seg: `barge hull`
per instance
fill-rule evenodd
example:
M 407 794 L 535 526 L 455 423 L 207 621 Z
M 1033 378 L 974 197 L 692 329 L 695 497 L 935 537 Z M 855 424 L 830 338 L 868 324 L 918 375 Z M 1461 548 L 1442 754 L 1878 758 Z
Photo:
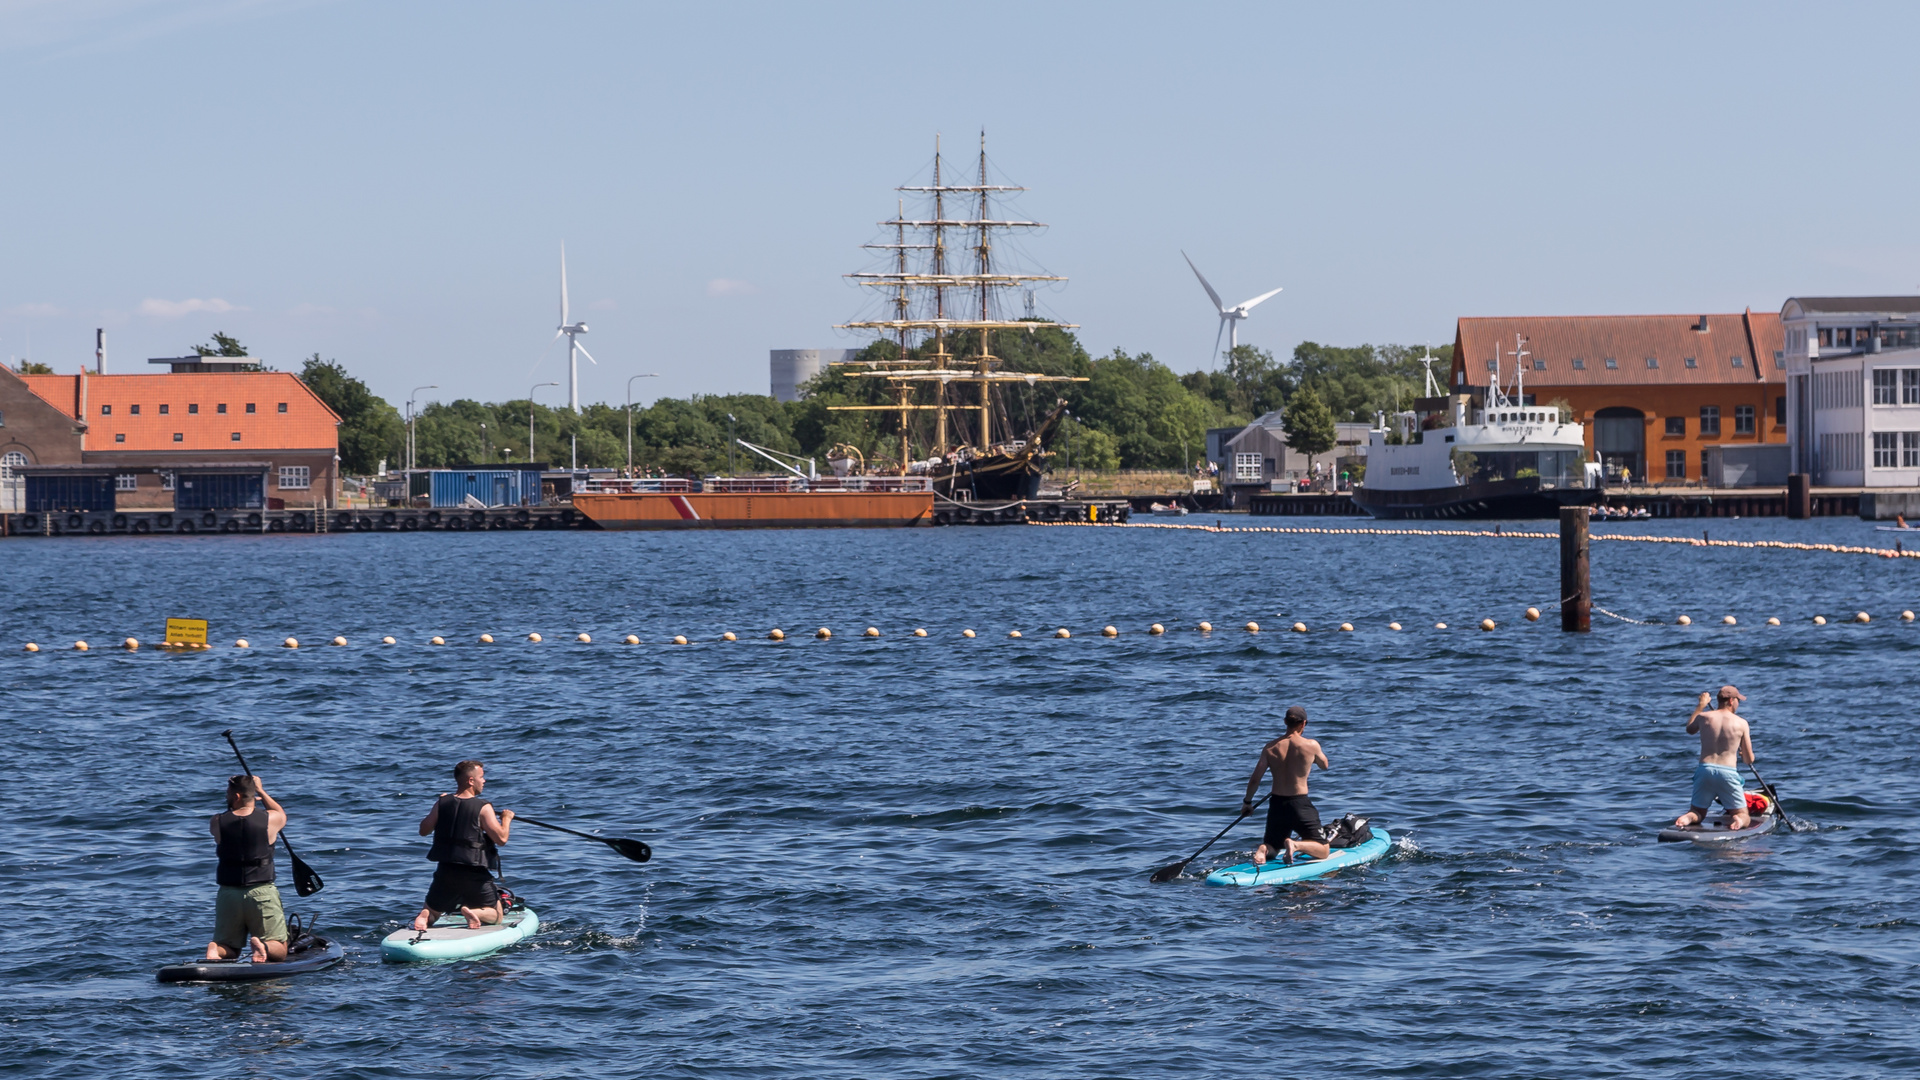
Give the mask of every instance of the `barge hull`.
M 620 530 L 859 527 L 887 527 L 933 524 L 933 494 L 924 492 L 809 492 L 575 493 L 573 506 L 601 529 Z
M 1362 486 L 1353 492 L 1352 501 L 1376 519 L 1556 519 L 1562 506 L 1592 505 L 1600 500 L 1601 490 L 1585 488 L 1542 488 L 1536 479 L 1516 479 L 1479 482 L 1441 488 L 1402 490 L 1370 490 Z

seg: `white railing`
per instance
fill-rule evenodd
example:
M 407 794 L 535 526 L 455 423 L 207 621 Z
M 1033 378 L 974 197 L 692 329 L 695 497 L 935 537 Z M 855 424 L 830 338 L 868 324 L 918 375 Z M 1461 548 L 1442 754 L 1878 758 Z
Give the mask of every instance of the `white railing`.
M 682 478 L 612 478 L 588 480 L 576 488 L 577 492 L 588 494 L 689 494 L 698 492 L 732 494 L 909 492 L 925 493 L 933 491 L 932 478 L 909 476 L 826 476 L 813 478 L 770 476 L 750 477 L 711 477 L 699 481 Z

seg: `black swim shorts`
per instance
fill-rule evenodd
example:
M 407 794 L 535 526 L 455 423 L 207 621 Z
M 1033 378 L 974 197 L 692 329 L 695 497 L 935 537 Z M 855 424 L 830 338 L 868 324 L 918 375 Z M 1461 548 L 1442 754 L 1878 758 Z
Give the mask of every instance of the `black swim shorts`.
M 1272 797 L 1263 841 L 1270 847 L 1279 848 L 1292 833 L 1304 840 L 1324 843 L 1326 839 L 1317 809 L 1308 795 L 1287 795 Z
M 493 879 L 486 868 L 441 862 L 437 867 L 425 901 L 425 906 L 435 911 L 445 913 L 458 911 L 460 907 L 486 908 L 499 904 L 499 894 Z

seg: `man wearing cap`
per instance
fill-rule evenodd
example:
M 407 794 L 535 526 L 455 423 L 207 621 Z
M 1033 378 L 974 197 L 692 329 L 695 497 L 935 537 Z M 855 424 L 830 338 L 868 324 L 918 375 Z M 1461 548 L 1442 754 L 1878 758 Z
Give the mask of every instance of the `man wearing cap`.
M 1727 811 L 1726 826 L 1735 831 L 1748 827 L 1749 817 L 1742 780 L 1737 770 L 1737 759 L 1743 758 L 1750 763 L 1755 760 L 1748 723 L 1736 713 L 1737 705 L 1746 698 L 1733 685 L 1724 685 L 1718 692 L 1718 708 L 1709 708 L 1712 695 L 1703 691 L 1687 725 L 1686 732 L 1700 736 L 1699 764 L 1696 768 L 1690 810 L 1674 821 L 1677 828 L 1688 828 L 1703 824 L 1714 800 L 1718 800 Z
M 1327 758 L 1317 741 L 1305 737 L 1306 711 L 1298 705 L 1286 710 L 1287 734 L 1264 747 L 1250 777 L 1243 802 L 1243 815 L 1250 812 L 1263 774 L 1271 769 L 1273 778 L 1268 818 L 1262 844 L 1253 852 L 1253 863 L 1260 867 L 1272 854 L 1281 854 L 1285 864 L 1291 865 L 1297 853 L 1314 858 L 1327 858 L 1329 850 L 1319 816 L 1308 794 L 1308 777 L 1316 762 L 1323 770 L 1329 767 Z

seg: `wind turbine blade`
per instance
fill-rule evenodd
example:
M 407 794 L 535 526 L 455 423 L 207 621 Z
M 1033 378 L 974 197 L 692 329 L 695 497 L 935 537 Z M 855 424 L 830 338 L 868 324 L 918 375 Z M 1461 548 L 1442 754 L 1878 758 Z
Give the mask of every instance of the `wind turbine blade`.
M 1283 288 L 1276 288 L 1276 289 L 1253 299 L 1247 301 L 1238 306 L 1238 310 L 1246 311 L 1257 305 L 1267 299 L 1283 291 Z
M 1218 346 L 1227 326 L 1230 316 L 1222 315 L 1216 335 L 1216 340 L 1210 357 L 1209 370 L 1212 370 L 1213 364 L 1218 360 L 1220 353 Z
M 597 366 L 597 361 L 587 351 L 584 346 L 579 346 L 577 341 L 573 341 L 573 347 L 578 349 L 580 353 Z
M 553 344 L 559 340 L 564 334 L 557 332 L 554 338 L 550 339 L 537 356 L 534 364 L 528 371 L 528 376 L 532 376 L 544 361 L 547 354 L 551 351 Z
M 1217 293 L 1183 251 L 1182 254 L 1211 299 L 1217 310 L 1224 312 L 1228 310 L 1220 299 Z
M 561 255 L 560 278 L 560 325 L 564 327 L 569 324 L 568 315 L 569 309 L 564 242 L 563 241 Z

